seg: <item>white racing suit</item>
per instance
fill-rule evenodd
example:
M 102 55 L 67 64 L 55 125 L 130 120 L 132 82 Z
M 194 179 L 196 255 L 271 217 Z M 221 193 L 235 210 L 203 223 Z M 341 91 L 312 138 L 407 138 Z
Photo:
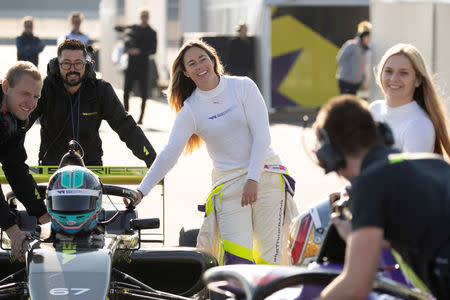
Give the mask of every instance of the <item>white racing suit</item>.
M 221 264 L 255 263 L 260 264 L 289 264 L 290 260 L 287 256 L 287 239 L 291 221 L 298 213 L 293 198 L 295 181 L 289 176 L 286 168 L 281 165 L 277 155 L 267 160 L 258 182 L 258 196 L 256 202 L 241 208 L 242 191 L 247 180 L 247 172 L 245 168 L 222 172 L 214 170 L 212 175 L 213 187 L 211 192 L 206 201 L 205 210 L 206 215 L 197 240 L 197 247 L 214 255 Z

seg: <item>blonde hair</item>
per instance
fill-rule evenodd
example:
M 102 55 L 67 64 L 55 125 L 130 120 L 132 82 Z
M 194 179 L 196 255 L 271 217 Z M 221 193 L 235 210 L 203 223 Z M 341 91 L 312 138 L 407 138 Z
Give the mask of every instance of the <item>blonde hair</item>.
M 403 55 L 409 59 L 416 73 L 416 76 L 421 79 L 421 84 L 415 89 L 413 98 L 421 107 L 426 112 L 434 126 L 436 139 L 435 142 L 434 152 L 442 155 L 449 159 L 450 155 L 450 141 L 447 126 L 448 123 L 446 111 L 442 104 L 431 75 L 427 68 L 421 53 L 417 48 L 410 44 L 404 44 L 400 43 L 388 49 L 382 58 L 376 70 L 376 77 L 377 83 L 382 89 L 381 78 L 384 67 L 387 61 L 391 56 L 398 55 Z
M 184 105 L 184 102 L 192 93 L 195 90 L 196 86 L 192 79 L 185 76 L 184 56 L 187 50 L 193 47 L 199 48 L 205 51 L 210 58 L 214 65 L 214 72 L 219 75 L 224 75 L 224 70 L 216 51 L 212 46 L 201 40 L 192 40 L 184 43 L 179 50 L 172 64 L 170 78 L 170 82 L 166 92 L 169 105 L 171 109 L 178 113 Z M 201 138 L 194 134 L 190 138 L 185 147 L 185 153 L 189 154 L 201 146 L 202 142 Z
M 368 21 L 366 20 L 359 22 L 357 29 L 357 34 L 359 35 L 364 32 L 370 32 L 372 28 L 372 24 Z
M 248 30 L 248 26 L 246 22 L 241 21 L 236 27 L 236 32 L 241 32 L 241 31 L 243 27 L 247 27 Z
M 29 22 L 33 23 L 33 17 L 31 16 L 25 16 L 22 20 L 23 25 L 25 25 L 25 23 Z
M 78 11 L 74 11 L 69 14 L 69 19 L 71 22 L 74 17 L 78 17 L 80 20 L 81 22 L 84 18 L 84 15 L 80 12 Z
M 5 79 L 8 81 L 10 87 L 15 87 L 15 86 L 20 80 L 24 74 L 28 74 L 29 75 L 35 80 L 43 81 L 42 80 L 42 76 L 38 69 L 37 68 L 33 63 L 26 61 L 19 61 L 14 65 L 7 71 Z
M 150 10 L 147 8 L 141 8 L 137 11 L 139 11 L 139 15 L 143 14 L 141 13 L 147 13 L 150 17 Z

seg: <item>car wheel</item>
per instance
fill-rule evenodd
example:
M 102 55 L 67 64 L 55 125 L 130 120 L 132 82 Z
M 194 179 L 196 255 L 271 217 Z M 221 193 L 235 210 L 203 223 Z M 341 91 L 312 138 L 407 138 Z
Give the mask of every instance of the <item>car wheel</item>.
M 198 228 L 191 229 L 187 229 L 184 227 L 180 230 L 179 239 L 179 246 L 184 247 L 196 247 L 197 241 L 197 237 L 199 232 Z

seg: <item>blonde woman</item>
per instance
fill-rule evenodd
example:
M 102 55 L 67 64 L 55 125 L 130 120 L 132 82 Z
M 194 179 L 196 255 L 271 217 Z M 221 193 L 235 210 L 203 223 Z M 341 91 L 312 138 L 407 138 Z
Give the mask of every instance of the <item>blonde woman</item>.
M 292 200 L 293 182 L 278 157 L 270 147 L 270 138 L 268 115 L 264 101 L 255 83 L 247 77 L 224 76 L 222 66 L 214 48 L 202 41 L 197 40 L 184 43 L 178 53 L 171 68 L 171 79 L 168 90 L 168 100 L 170 105 L 177 113 L 168 143 L 160 154 L 137 189 L 142 195 L 146 195 L 166 174 L 172 168 L 183 151 L 190 153 L 201 145 L 204 140 L 214 166 L 212 177 L 213 187 L 206 204 L 206 217 L 197 241 L 198 247 L 214 254 L 221 263 L 226 264 L 247 263 L 282 264 L 282 250 L 288 249 L 283 244 L 285 240 L 283 233 L 287 231 L 292 216 L 296 215 L 296 208 Z M 212 228 L 216 223 L 219 228 Z
M 423 56 L 417 48 L 409 44 L 397 44 L 386 51 L 377 68 L 377 81 L 385 96 L 385 100 L 379 100 L 372 102 L 369 108 L 377 121 L 387 122 L 393 130 L 395 142 L 394 146 L 404 152 L 433 152 L 448 157 L 450 153 L 450 142 L 447 127 L 447 120 L 446 113 L 424 61 Z

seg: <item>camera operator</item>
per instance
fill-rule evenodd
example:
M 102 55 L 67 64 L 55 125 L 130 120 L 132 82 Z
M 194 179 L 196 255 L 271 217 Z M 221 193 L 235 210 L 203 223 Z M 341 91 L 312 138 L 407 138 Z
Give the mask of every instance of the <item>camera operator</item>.
M 45 205 L 33 178 L 29 173 L 29 169 L 25 162 L 27 158 L 27 155 L 24 147 L 25 129 L 29 114 L 35 109 L 41 93 L 42 83 L 42 78 L 37 68 L 30 62 L 19 61 L 9 69 L 2 83 L 2 87 L 0 93 L 1 108 L 0 117 L 0 162 L 6 177 L 12 189 L 15 194 L 25 207 L 29 215 L 36 216 L 41 224 L 48 222 L 48 216 Z M 30 234 L 21 231 L 16 223 L 15 216 L 6 202 L 0 185 L 0 226 L 7 234 L 11 241 L 11 248 L 14 255 L 19 261 L 24 261 L 24 251 L 22 248 L 22 243 Z
M 321 145 L 316 154 L 322 167 L 328 172 L 333 171 L 351 181 L 352 187 L 350 191 L 351 231 L 347 236 L 345 227 L 350 224 L 335 217 L 331 219 L 347 244 L 344 271 L 321 294 L 321 299 L 366 299 L 372 289 L 384 240 L 388 241 L 393 249 L 397 251 L 418 277 L 414 285 L 427 287 L 438 299 L 449 299 L 450 294 L 449 275 L 450 243 L 450 167 L 439 155 L 426 153 L 414 154 L 401 153 L 383 145 L 388 132 L 379 124 L 374 121 L 368 109 L 367 103 L 351 95 L 343 95 L 332 100 L 320 110 L 315 125 L 315 130 Z
M 128 65 L 125 72 L 124 95 L 124 107 L 127 112 L 129 109 L 129 95 L 133 87 L 134 82 L 138 81 L 142 100 L 141 107 L 141 113 L 137 124 L 143 124 L 146 102 L 148 94 L 149 74 L 149 67 L 156 68 L 154 62 L 149 60 L 149 55 L 156 54 L 157 42 L 157 35 L 155 30 L 149 26 L 148 20 L 149 22 L 150 13 L 148 9 L 141 9 L 140 14 L 141 23 L 137 25 L 125 26 L 117 26 L 114 28 L 118 31 L 127 31 L 127 39 L 125 43 L 125 50 L 128 55 Z

